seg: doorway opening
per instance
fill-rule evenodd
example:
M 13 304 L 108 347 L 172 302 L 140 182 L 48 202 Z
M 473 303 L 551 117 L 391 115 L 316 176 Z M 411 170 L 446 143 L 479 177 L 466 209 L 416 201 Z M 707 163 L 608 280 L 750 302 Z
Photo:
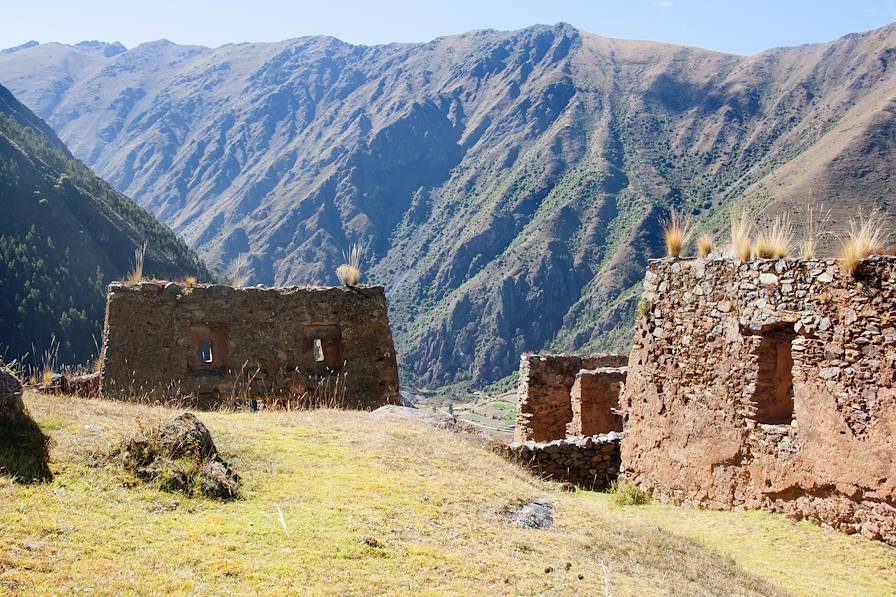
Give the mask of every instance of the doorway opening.
M 793 364 L 792 343 L 796 336 L 791 326 L 784 325 L 773 328 L 760 334 L 754 350 L 757 360 L 757 378 L 753 400 L 756 406 L 756 422 L 774 425 L 783 425 L 793 423 L 794 413 Z

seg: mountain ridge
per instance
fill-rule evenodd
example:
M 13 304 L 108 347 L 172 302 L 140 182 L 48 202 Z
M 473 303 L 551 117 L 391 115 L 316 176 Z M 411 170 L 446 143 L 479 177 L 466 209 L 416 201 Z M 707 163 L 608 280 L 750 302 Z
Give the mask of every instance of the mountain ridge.
M 0 357 L 6 360 L 26 357 L 27 365 L 38 365 L 44 351 L 54 352 L 60 364 L 86 363 L 99 346 L 107 282 L 124 277 L 133 265 L 134 248 L 144 241 L 148 243 L 145 266 L 147 274 L 182 277 L 192 275 L 208 279 L 212 275 L 175 235 L 135 204 L 92 174 L 84 165 L 74 159 L 50 127 L 19 102 L 6 88 L 0 85 L 0 199 L 5 213 L 0 225 Z
M 564 24 L 507 32 L 477 31 L 416 44 L 354 46 L 327 36 L 206 48 L 168 43 L 143 44 L 111 57 L 40 46 L 0 56 L 0 77 L 52 124 L 77 154 L 181 234 L 215 266 L 262 283 L 329 282 L 346 246 L 359 241 L 365 253 L 367 279 L 387 286 L 405 378 L 419 385 L 488 384 L 514 371 L 520 352 L 531 350 L 588 350 L 626 347 L 645 260 L 661 254 L 660 223 L 674 209 L 692 214 L 701 230 L 723 237 L 728 210 L 745 205 L 765 218 L 785 210 L 800 219 L 811 194 L 832 211 L 834 229 L 843 228 L 854 204 L 892 216 L 894 138 L 896 24 L 818 44 L 771 50 L 745 57 L 685 46 L 604 38 Z
M 750 54 L 741 54 L 687 43 L 669 42 L 638 38 L 625 38 L 605 35 L 584 29 L 566 21 L 559 21 L 553 24 L 539 23 L 516 29 L 478 28 L 455 34 L 447 34 L 423 41 L 399 42 L 388 42 L 373 44 L 363 44 L 350 42 L 332 34 L 310 34 L 287 38 L 277 41 L 248 41 L 228 42 L 215 46 L 199 44 L 180 44 L 165 38 L 143 41 L 129 48 L 119 41 L 85 40 L 71 44 L 56 41 L 42 42 L 31 40 L 19 45 L 0 49 L 0 53 L 12 52 L 41 45 L 54 44 L 76 49 L 94 46 L 119 46 L 131 51 L 145 45 L 160 44 L 216 50 L 233 46 L 292 43 L 306 40 L 327 39 L 349 46 L 363 48 L 377 48 L 391 46 L 416 46 L 434 43 L 441 40 L 480 34 L 515 34 L 533 29 L 553 28 L 558 29 L 565 28 L 578 33 L 611 41 L 628 42 L 691 49 L 725 55 L 746 58 L 780 50 L 793 50 L 826 45 L 841 40 L 857 38 L 873 33 L 896 28 L 896 21 L 869 29 L 847 33 L 833 39 L 820 41 L 812 41 L 794 45 L 773 46 Z

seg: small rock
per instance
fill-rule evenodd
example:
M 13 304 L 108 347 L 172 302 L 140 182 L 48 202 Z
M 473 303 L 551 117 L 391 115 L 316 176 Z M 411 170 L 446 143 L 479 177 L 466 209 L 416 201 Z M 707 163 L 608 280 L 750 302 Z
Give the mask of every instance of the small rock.
M 819 376 L 824 379 L 833 379 L 839 376 L 840 372 L 840 368 L 834 367 L 828 368 L 822 368 L 819 373 Z
M 199 474 L 203 494 L 210 497 L 221 499 L 233 499 L 237 497 L 239 492 L 239 476 L 222 462 L 213 460 L 206 463 Z
M 511 525 L 527 529 L 546 529 L 551 527 L 554 521 L 553 514 L 554 507 L 552 503 L 546 500 L 540 498 L 536 498 L 515 507 L 511 508 L 507 511 L 507 516 Z
M 40 551 L 46 548 L 47 543 L 42 541 L 26 541 L 23 545 L 24 548 L 29 551 Z

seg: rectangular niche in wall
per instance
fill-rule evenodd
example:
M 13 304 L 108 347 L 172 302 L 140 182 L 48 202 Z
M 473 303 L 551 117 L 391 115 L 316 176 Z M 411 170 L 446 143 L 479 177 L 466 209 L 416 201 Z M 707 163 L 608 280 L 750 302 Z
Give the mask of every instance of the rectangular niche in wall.
M 757 376 L 754 394 L 752 399 L 756 406 L 756 422 L 775 425 L 790 424 L 794 417 L 794 407 L 792 343 L 796 335 L 791 324 L 782 324 L 770 327 L 753 337 L 754 345 L 753 352 L 757 360 Z
M 302 366 L 308 367 L 325 366 L 331 369 L 342 365 L 342 347 L 341 330 L 338 325 L 314 324 L 301 327 L 299 336 L 301 340 Z
M 192 370 L 226 369 L 228 365 L 228 335 L 226 326 L 193 325 L 189 328 L 185 342 L 188 349 L 187 369 Z

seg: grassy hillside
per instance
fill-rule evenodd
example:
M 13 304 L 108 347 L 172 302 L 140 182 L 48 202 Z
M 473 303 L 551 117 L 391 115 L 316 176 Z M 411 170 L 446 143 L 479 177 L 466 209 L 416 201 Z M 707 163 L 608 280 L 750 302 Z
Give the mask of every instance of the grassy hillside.
M 139 484 L 112 465 L 98 463 L 96 457 L 138 424 L 154 425 L 178 413 L 164 408 L 26 395 L 26 405 L 50 439 L 51 482 L 20 485 L 0 475 L 0 591 L 27 594 L 55 592 L 227 594 L 286 593 L 349 595 L 392 594 L 601 595 L 607 586 L 611 594 L 752 595 L 793 594 L 884 595 L 896 585 L 896 551 L 883 545 L 761 512 L 707 512 L 661 505 L 618 507 L 600 492 L 561 493 L 556 485 L 537 480 L 483 448 L 451 434 L 401 420 L 380 419 L 368 413 L 329 411 L 248 414 L 202 413 L 220 449 L 244 477 L 244 499 L 228 503 L 186 498 Z M 541 497 L 556 505 L 554 528 L 529 530 L 507 526 L 503 512 L 522 501 Z
M 209 271 L 176 235 L 140 207 L 99 178 L 70 154 L 51 129 L 0 85 L 0 204 L 4 213 L 0 221 L 0 356 L 10 360 L 31 352 L 31 359 L 49 348 L 54 337 L 58 342 L 58 358 L 65 362 L 87 362 L 100 340 L 106 286 L 111 280 L 123 278 L 133 266 L 135 248 L 146 241 L 148 245 L 145 274 L 179 278 L 189 275 L 209 279 Z

